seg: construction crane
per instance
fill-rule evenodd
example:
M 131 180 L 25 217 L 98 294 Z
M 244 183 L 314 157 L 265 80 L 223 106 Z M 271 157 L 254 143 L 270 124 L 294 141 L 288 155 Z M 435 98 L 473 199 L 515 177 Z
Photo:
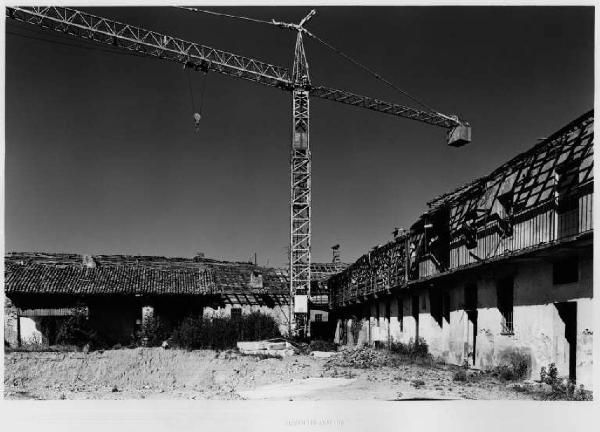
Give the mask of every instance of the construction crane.
M 446 129 L 448 145 L 458 147 L 469 143 L 471 139 L 471 127 L 456 116 L 446 115 L 431 109 L 425 111 L 356 94 L 347 91 L 312 85 L 303 40 L 304 35 L 320 40 L 304 27 L 315 14 L 314 9 L 297 24 L 273 21 L 267 23 L 297 32 L 292 73 L 285 68 L 181 39 L 64 7 L 6 7 L 6 13 L 8 18 L 90 41 L 108 45 L 148 56 L 180 63 L 186 67 L 205 72 L 215 72 L 292 92 L 292 121 L 293 127 L 290 160 L 290 237 L 289 260 L 290 308 L 290 332 L 304 331 L 305 336 L 310 336 L 309 313 L 311 270 L 311 155 L 309 141 L 310 116 L 309 112 L 310 98 L 315 97 L 371 110 L 417 121 Z

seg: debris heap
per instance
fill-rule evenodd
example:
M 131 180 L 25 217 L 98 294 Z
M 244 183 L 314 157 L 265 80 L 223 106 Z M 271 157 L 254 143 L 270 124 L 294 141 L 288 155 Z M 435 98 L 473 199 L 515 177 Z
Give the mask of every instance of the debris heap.
M 359 368 L 363 369 L 390 366 L 394 365 L 397 361 L 395 357 L 384 351 L 366 347 L 359 348 L 343 348 L 330 358 L 326 363 L 326 367 L 340 367 Z

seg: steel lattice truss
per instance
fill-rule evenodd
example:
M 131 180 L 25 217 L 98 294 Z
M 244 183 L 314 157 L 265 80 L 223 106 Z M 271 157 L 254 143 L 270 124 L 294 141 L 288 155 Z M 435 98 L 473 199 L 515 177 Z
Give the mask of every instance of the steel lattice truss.
M 309 96 L 307 91 L 299 90 L 293 92 L 293 140 L 291 154 L 291 218 L 290 281 L 292 294 L 301 294 L 310 295 L 310 271 L 311 253 L 310 246 L 311 234 L 310 230 L 311 202 L 311 159 L 309 143 Z
M 458 125 L 460 121 L 443 116 L 433 112 L 426 112 L 409 107 L 384 101 L 369 97 L 359 95 L 346 91 L 317 86 L 311 88 L 311 96 L 333 101 L 349 105 L 360 107 L 379 112 L 415 120 L 429 124 L 446 128 L 452 128 Z
M 181 63 L 190 64 L 207 71 L 213 71 L 271 86 L 286 87 L 291 83 L 289 73 L 286 69 L 256 60 L 141 28 L 125 24 L 72 9 L 60 7 L 16 7 L 7 9 L 7 16 L 16 20 L 101 43 L 136 52 L 149 56 Z

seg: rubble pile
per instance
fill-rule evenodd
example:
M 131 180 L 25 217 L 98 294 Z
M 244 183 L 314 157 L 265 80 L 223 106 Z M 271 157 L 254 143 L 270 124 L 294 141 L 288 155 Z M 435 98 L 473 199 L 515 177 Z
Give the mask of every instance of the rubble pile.
M 327 367 L 345 367 L 365 369 L 368 368 L 374 368 L 394 365 L 396 363 L 396 359 L 388 353 L 384 351 L 376 350 L 372 348 L 364 347 L 358 348 L 344 348 L 339 351 L 328 360 L 325 365 Z

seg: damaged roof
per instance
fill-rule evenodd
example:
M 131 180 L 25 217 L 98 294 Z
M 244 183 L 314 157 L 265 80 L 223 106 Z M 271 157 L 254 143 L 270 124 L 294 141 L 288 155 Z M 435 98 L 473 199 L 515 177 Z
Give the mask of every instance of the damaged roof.
M 342 271 L 349 266 L 349 264 L 343 263 L 311 263 L 311 279 L 320 281 L 327 278 L 332 275 L 338 273 Z
M 12 252 L 5 257 L 5 289 L 7 294 L 18 293 L 87 295 L 115 294 L 170 295 L 198 295 L 214 293 L 244 295 L 258 292 L 270 294 L 284 294 L 288 292 L 287 274 L 279 269 L 255 266 L 250 263 L 228 262 L 202 258 L 171 258 L 151 256 L 95 255 L 91 258 L 76 254 L 48 253 L 24 253 Z
M 254 296 L 258 292 L 277 297 L 277 302 L 287 301 L 289 291 L 287 271 L 281 269 L 256 266 L 248 262 L 230 262 L 201 257 L 189 258 L 176 258 L 156 256 L 109 255 L 96 255 L 92 256 L 66 253 L 22 252 L 11 252 L 5 258 L 5 289 L 8 294 L 17 293 L 88 295 L 114 294 L 137 295 L 199 295 L 217 293 L 247 299 Z M 311 263 L 311 270 L 315 281 L 325 280 L 331 275 L 341 271 L 348 265 L 341 263 Z
M 568 124 L 528 150 L 518 155 L 502 165 L 486 176 L 474 180 L 450 192 L 437 197 L 427 203 L 429 210 L 419 217 L 411 227 L 411 238 L 422 238 L 425 224 L 438 216 L 448 222 L 450 234 L 456 237 L 466 219 L 473 218 L 474 222 L 481 222 L 490 216 L 506 217 L 509 211 L 511 217 L 526 217 L 530 212 L 548 204 L 561 197 L 566 198 L 575 197 L 579 194 L 588 193 L 593 184 L 594 111 L 591 110 Z M 383 246 L 377 246 L 361 256 L 348 270 L 370 265 L 372 253 L 384 252 L 400 239 L 394 239 Z
M 498 168 L 488 175 L 473 181 L 449 193 L 440 196 L 427 203 L 432 213 L 442 206 L 453 206 L 450 224 L 450 230 L 456 229 L 460 220 L 464 219 L 466 215 L 478 211 L 492 211 L 501 205 L 499 198 L 503 196 L 510 200 L 514 214 L 522 213 L 533 209 L 553 199 L 553 191 L 565 195 L 573 194 L 576 188 L 593 183 L 593 135 L 594 111 L 592 110 L 573 121 L 530 149 L 518 155 Z M 556 187 L 557 178 L 555 174 L 561 174 L 560 188 Z

